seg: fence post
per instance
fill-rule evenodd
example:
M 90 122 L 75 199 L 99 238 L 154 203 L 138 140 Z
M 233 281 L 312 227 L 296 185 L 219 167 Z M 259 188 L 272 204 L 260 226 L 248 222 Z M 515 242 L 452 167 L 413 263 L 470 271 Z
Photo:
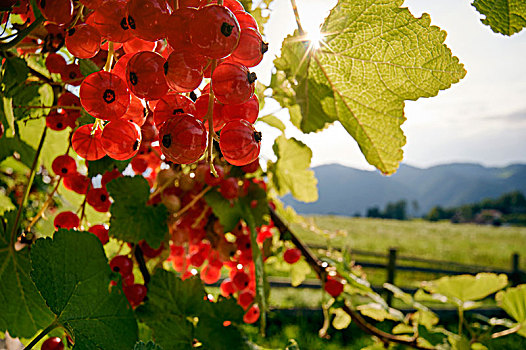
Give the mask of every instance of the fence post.
M 511 258 L 511 262 L 512 262 L 510 279 L 511 281 L 513 286 L 515 286 L 521 283 L 521 275 L 520 271 L 519 264 L 520 257 L 518 253 L 513 253 Z
M 396 264 L 397 248 L 390 248 L 388 252 L 387 276 L 387 278 L 386 282 L 392 284 L 394 284 L 395 280 Z M 386 301 L 389 306 L 391 306 L 392 302 L 393 295 L 389 290 L 386 297 Z

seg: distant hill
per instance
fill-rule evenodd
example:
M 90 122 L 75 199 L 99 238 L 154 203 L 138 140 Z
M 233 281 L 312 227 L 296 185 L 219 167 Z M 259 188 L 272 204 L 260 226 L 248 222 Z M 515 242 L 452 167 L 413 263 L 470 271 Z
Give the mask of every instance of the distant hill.
M 289 194 L 283 198 L 284 202 L 292 206 L 298 213 L 311 214 L 331 214 L 352 216 L 356 213 L 365 214 L 366 209 L 375 206 L 382 208 L 388 203 L 404 199 L 408 201 L 408 210 L 412 216 L 419 216 L 426 213 L 433 207 L 437 205 L 448 207 L 477 202 L 485 198 L 495 198 L 505 193 L 518 190 L 526 194 L 526 164 L 515 164 L 502 168 L 486 167 L 475 164 L 456 163 L 436 166 L 424 169 L 414 167 L 402 164 L 396 174 L 386 177 L 375 171 L 364 171 L 336 164 L 323 165 L 313 168 L 318 179 L 319 199 L 316 203 L 304 203 L 296 201 Z M 412 201 L 418 201 L 418 210 L 414 210 Z

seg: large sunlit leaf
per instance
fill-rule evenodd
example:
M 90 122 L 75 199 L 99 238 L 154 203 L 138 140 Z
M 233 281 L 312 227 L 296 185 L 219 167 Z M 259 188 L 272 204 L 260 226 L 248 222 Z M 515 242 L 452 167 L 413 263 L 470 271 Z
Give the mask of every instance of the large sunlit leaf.
M 521 31 L 526 25 L 526 2 L 523 0 L 474 0 L 473 5 L 485 18 L 480 21 L 489 26 L 495 32 L 510 36 Z
M 405 121 L 404 110 L 405 100 L 415 100 L 421 97 L 430 97 L 458 82 L 466 73 L 463 66 L 444 44 L 446 33 L 431 25 L 430 17 L 426 14 L 416 19 L 407 8 L 400 8 L 404 0 L 343 0 L 336 5 L 321 28 L 325 38 L 318 50 L 296 31 L 293 36 L 286 37 L 282 49 L 282 56 L 274 61 L 277 71 L 271 85 L 275 92 L 285 87 L 285 91 L 279 94 L 276 99 L 291 112 L 291 121 L 305 132 L 319 131 L 334 121 L 339 121 L 359 145 L 368 162 L 387 174 L 394 173 L 403 157 L 402 147 L 406 141 L 400 125 Z
M 16 252 L 10 236 L 15 217 L 15 212 L 6 212 L 4 217 L 0 219 L 0 332 L 8 331 L 11 336 L 16 337 L 30 338 L 34 336 L 39 329 L 43 329 L 52 322 L 53 316 L 36 288 L 29 275 L 31 267 L 28 247 Z
M 524 284 L 514 288 L 510 288 L 504 291 L 499 292 L 496 296 L 497 301 L 499 306 L 503 308 L 507 313 L 521 325 L 521 329 L 519 329 L 518 333 L 526 338 L 526 284 Z
M 148 182 L 143 176 L 136 176 L 134 177 L 120 177 L 109 182 L 106 187 L 113 199 L 113 203 L 110 208 L 111 215 L 110 224 L 109 235 L 128 242 L 136 243 L 144 239 L 152 248 L 157 249 L 168 234 L 167 218 L 168 214 L 166 207 L 161 204 L 154 206 L 145 205 L 149 201 L 150 189 Z
M 279 196 L 283 196 L 290 192 L 296 199 L 306 202 L 315 202 L 318 198 L 317 181 L 312 170 L 309 170 L 312 154 L 310 148 L 300 141 L 293 138 L 287 139 L 284 134 L 275 139 L 273 148 L 278 160 L 274 163 L 269 162 L 268 171 L 270 182 L 276 190 Z
M 71 334 L 75 342 L 74 350 L 95 349 L 99 348 L 109 350 L 132 349 L 137 340 L 138 328 L 133 312 L 120 287 L 110 288 L 111 277 L 112 273 L 100 241 L 96 236 L 90 233 L 70 230 L 60 230 L 55 233 L 53 238 L 38 239 L 32 247 L 31 254 L 32 271 L 31 277 L 49 307 L 56 316 L 56 322 Z
M 445 296 L 452 301 L 458 301 L 464 303 L 471 301 L 481 300 L 489 295 L 498 291 L 505 287 L 508 282 L 507 276 L 503 274 L 499 275 L 492 273 L 480 273 L 475 276 L 471 275 L 446 276 L 436 280 L 423 283 L 423 286 L 428 292 Z

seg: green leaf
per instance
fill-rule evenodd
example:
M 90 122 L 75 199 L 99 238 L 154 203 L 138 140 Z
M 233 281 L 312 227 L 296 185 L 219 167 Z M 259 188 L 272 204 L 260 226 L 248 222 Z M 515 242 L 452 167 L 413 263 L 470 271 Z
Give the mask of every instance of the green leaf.
M 517 333 L 525 337 L 526 337 L 526 283 L 513 288 L 508 288 L 507 290 L 497 293 L 496 298 L 498 305 L 509 315 L 519 323 L 521 324 L 521 328 Z
M 264 115 L 266 116 L 259 117 L 258 120 L 267 124 L 272 127 L 276 128 L 283 132 L 284 132 L 286 127 L 285 125 L 280 119 L 273 115 Z
M 0 192 L 0 215 L 4 215 L 5 212 L 13 210 L 16 210 L 16 206 L 14 205 L 9 197 L 4 194 L 1 194 Z
M 10 90 L 27 79 L 29 73 L 29 69 L 25 61 L 18 57 L 7 57 L 2 65 L 2 90 L 7 97 L 12 97 L 13 95 Z
M 19 108 L 15 108 L 15 116 L 16 120 L 23 120 L 40 118 L 49 114 L 50 109 L 32 108 L 25 108 L 22 106 L 53 106 L 54 98 L 53 88 L 48 84 L 40 84 L 36 82 L 32 82 L 21 84 L 15 89 L 17 90 L 13 98 L 13 106 L 20 106 Z
M 11 156 L 15 156 L 16 159 L 20 161 L 30 169 L 34 158 L 36 152 L 34 148 L 33 148 L 23 141 L 17 138 L 12 138 L 2 137 L 0 140 L 0 162 Z
M 428 14 L 416 19 L 407 8 L 400 8 L 404 0 L 341 0 L 333 9 L 320 30 L 325 35 L 320 49 L 316 49 L 297 32 L 284 40 L 281 56 L 274 61 L 277 71 L 272 87 L 275 93 L 282 87 L 288 88 L 278 99 L 282 106 L 290 108 L 291 120 L 304 132 L 312 132 L 320 130 L 338 120 L 357 142 L 367 161 L 386 174 L 394 174 L 403 156 L 402 147 L 406 141 L 400 125 L 405 121 L 404 110 L 405 100 L 416 100 L 421 97 L 430 97 L 458 82 L 466 73 L 463 66 L 444 44 L 446 33 L 432 25 Z
M 141 341 L 140 341 L 136 343 L 133 350 L 163 350 L 160 346 L 150 341 L 147 343 L 145 343 Z
M 255 221 L 255 226 L 260 226 L 267 223 L 265 217 L 268 213 L 268 204 L 265 191 L 257 184 L 251 183 L 248 189 L 248 194 L 235 200 L 232 202 L 226 199 L 217 191 L 209 191 L 204 197 L 207 203 L 212 209 L 215 216 L 217 216 L 226 233 L 232 231 L 241 220 L 246 218 L 244 213 L 244 207 L 248 207 Z M 257 205 L 253 207 L 253 201 L 257 201 Z
M 166 349 L 193 349 L 194 336 L 208 349 L 244 349 L 245 344 L 241 335 L 235 324 L 241 321 L 244 313 L 234 300 L 221 300 L 215 304 L 205 299 L 205 290 L 200 280 L 196 276 L 183 281 L 172 273 L 164 270 L 157 270 L 149 284 L 148 300 L 136 310 L 137 314 L 153 331 L 153 335 L 156 342 Z M 230 320 L 233 324 L 227 327 L 222 326 L 225 320 Z
M 313 171 L 308 169 L 309 168 L 312 155 L 310 148 L 300 141 L 293 138 L 287 139 L 283 134 L 274 141 L 273 149 L 278 159 L 275 163 L 269 163 L 268 172 L 270 181 L 276 190 L 279 196 L 283 196 L 289 192 L 298 200 L 306 202 L 313 202 L 318 199 L 317 182 Z
M 395 309 L 391 308 L 385 308 L 384 306 L 377 303 L 371 303 L 357 306 L 357 311 L 358 309 L 362 315 L 372 318 L 380 322 L 387 319 L 397 321 L 403 321 L 404 315 L 399 311 Z
M 465 303 L 470 301 L 474 301 L 482 299 L 493 293 L 498 291 L 506 286 L 508 282 L 507 276 L 503 274 L 499 275 L 491 273 L 480 273 L 475 276 L 471 275 L 446 276 L 434 281 L 424 282 L 422 285 L 428 292 L 433 293 L 440 294 L 457 303 Z
M 486 18 L 481 19 L 482 23 L 489 26 L 495 32 L 510 36 L 521 31 L 526 25 L 526 3 L 522 0 L 475 0 L 472 5 Z
M 108 171 L 110 171 L 116 168 L 121 172 L 126 168 L 131 161 L 131 159 L 126 160 L 122 161 L 112 159 L 108 156 L 104 156 L 104 157 L 98 160 L 88 162 L 88 174 L 87 176 L 91 178 L 99 174 L 103 174 Z
M 100 69 L 94 62 L 89 59 L 80 59 L 79 62 L 79 67 L 82 74 L 87 77 L 88 76 L 93 73 L 100 71 Z
M 29 275 L 31 267 L 28 247 L 16 252 L 10 237 L 12 227 L 15 217 L 15 211 L 5 213 L 4 217 L 0 219 L 0 332 L 8 331 L 12 337 L 30 338 L 34 336 L 39 329 L 42 329 L 51 323 L 53 319 L 53 315 L 46 305 L 34 284 L 31 280 Z
M 157 249 L 168 234 L 167 218 L 168 214 L 166 207 L 161 204 L 154 206 L 150 206 L 146 205 L 150 194 L 150 187 L 146 179 L 140 175 L 133 177 L 123 177 L 115 179 L 109 182 L 106 187 L 114 201 L 110 209 L 111 216 L 109 234 L 114 237 L 121 240 L 132 243 L 137 243 L 144 239 L 152 248 Z
M 32 269 L 31 277 L 50 308 L 56 315 L 56 322 L 71 334 L 75 343 L 75 350 L 101 348 L 108 350 L 115 349 L 131 349 L 137 341 L 138 328 L 133 312 L 120 287 L 110 288 L 112 272 L 109 267 L 103 248 L 97 237 L 90 233 L 61 229 L 55 233 L 53 238 L 38 239 L 32 247 L 31 254 Z

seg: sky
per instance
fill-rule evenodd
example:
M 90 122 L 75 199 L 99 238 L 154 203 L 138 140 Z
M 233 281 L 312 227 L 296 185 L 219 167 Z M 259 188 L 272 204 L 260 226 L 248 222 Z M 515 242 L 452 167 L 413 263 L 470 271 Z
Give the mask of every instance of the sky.
M 471 5 L 469 0 L 406 0 L 403 6 L 408 7 L 412 14 L 419 18 L 424 11 L 430 15 L 432 23 L 448 33 L 445 43 L 465 66 L 467 73 L 465 78 L 447 90 L 441 92 L 435 97 L 406 102 L 405 113 L 407 119 L 402 128 L 408 140 L 404 148 L 404 163 L 419 167 L 424 167 L 453 162 L 479 163 L 488 166 L 503 166 L 514 163 L 526 163 L 526 30 L 509 38 L 495 33 L 480 21 L 481 16 Z M 365 160 L 356 143 L 338 123 L 321 132 L 303 135 L 288 122 L 286 136 L 299 138 L 313 150 L 312 166 L 335 163 L 362 169 L 374 169 Z M 297 28 L 289 0 L 275 0 L 273 4 L 270 19 L 265 29 L 265 38 L 270 44 L 270 49 L 263 61 L 255 70 L 261 82 L 269 84 L 273 59 L 278 55 L 283 38 Z M 306 31 L 316 31 L 337 1 L 331 0 L 296 0 L 302 24 Z M 281 133 L 258 122 L 257 126 L 263 133 L 262 158 L 273 159 L 272 140 Z M 289 119 L 287 111 L 281 110 L 277 103 L 267 103 L 261 114 L 273 113 L 285 122 Z

